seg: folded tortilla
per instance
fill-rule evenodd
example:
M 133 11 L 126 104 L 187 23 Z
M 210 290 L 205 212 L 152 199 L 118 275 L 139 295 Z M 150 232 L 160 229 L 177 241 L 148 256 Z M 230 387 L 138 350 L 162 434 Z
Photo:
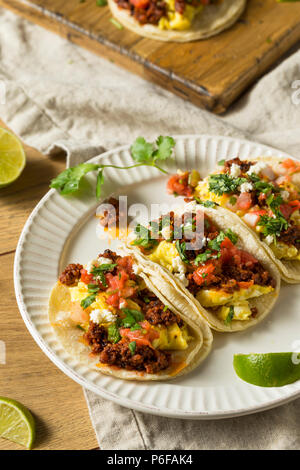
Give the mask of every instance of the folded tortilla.
M 250 308 L 256 307 L 258 312 L 255 318 L 251 318 L 247 320 L 235 320 L 227 325 L 217 316 L 213 308 L 203 307 L 195 296 L 185 287 L 183 283 L 166 268 L 150 260 L 135 246 L 128 244 L 126 250 L 128 254 L 134 252 L 135 256 L 143 267 L 145 272 L 153 281 L 162 294 L 167 298 L 171 296 L 175 296 L 177 305 L 180 311 L 193 318 L 195 313 L 204 319 L 215 330 L 221 332 L 235 332 L 243 330 L 256 325 L 264 319 L 269 313 L 277 300 L 280 288 L 280 275 L 278 269 L 268 256 L 263 248 L 247 227 L 240 223 L 240 217 L 232 218 L 232 213 L 227 210 L 220 207 L 212 208 L 201 207 L 201 210 L 217 225 L 219 229 L 225 231 L 230 228 L 239 238 L 236 246 L 252 255 L 268 270 L 277 285 L 273 291 L 255 298 L 247 299 L 249 303 Z M 182 208 L 178 211 L 174 210 L 175 214 L 183 212 Z M 186 209 L 189 213 L 189 204 L 185 204 Z
M 156 296 L 187 324 L 193 338 L 188 344 L 188 348 L 181 351 L 169 351 L 172 355 L 172 363 L 170 367 L 155 374 L 123 369 L 99 363 L 99 358 L 91 358 L 91 349 L 81 341 L 82 333 L 73 321 L 69 319 L 69 314 L 71 307 L 71 299 L 69 287 L 58 281 L 53 288 L 50 296 L 48 313 L 50 322 L 62 346 L 72 357 L 77 359 L 80 363 L 100 372 L 104 374 L 113 376 L 122 379 L 144 381 L 155 380 L 164 380 L 171 379 L 184 374 L 192 370 L 200 364 L 207 356 L 211 350 L 213 338 L 212 332 L 207 324 L 197 313 L 186 309 L 182 310 L 182 306 L 185 307 L 185 303 L 178 302 L 177 296 L 175 290 L 170 290 L 168 298 L 155 288 L 153 281 L 156 282 L 156 278 L 140 273 L 139 275 L 144 281 L 148 289 L 153 292 Z
M 219 4 L 205 6 L 198 16 L 197 15 L 193 21 L 191 29 L 182 31 L 170 30 L 161 30 L 157 26 L 149 24 L 141 25 L 131 16 L 129 11 L 118 7 L 117 3 L 113 0 L 108 0 L 109 7 L 113 15 L 122 25 L 139 35 L 153 39 L 170 42 L 172 41 L 181 42 L 188 42 L 208 38 L 215 35 L 232 26 L 238 19 L 244 11 L 246 4 L 246 0 L 224 0 Z

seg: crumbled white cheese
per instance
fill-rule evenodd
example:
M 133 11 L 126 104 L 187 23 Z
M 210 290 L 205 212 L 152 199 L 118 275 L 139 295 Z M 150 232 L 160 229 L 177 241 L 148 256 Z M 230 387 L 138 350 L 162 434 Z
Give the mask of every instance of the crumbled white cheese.
M 177 174 L 179 175 L 183 175 L 184 173 L 182 170 L 178 169 L 177 170 Z
M 182 261 L 180 257 L 178 256 L 172 260 L 172 267 L 174 271 L 174 276 L 177 277 L 186 287 L 188 284 L 188 280 L 187 280 L 185 275 L 186 271 L 186 266 Z
M 258 175 L 261 171 L 267 167 L 267 163 L 263 162 L 257 162 L 256 164 L 252 165 L 248 171 L 247 172 L 248 175 L 255 174 L 257 174 Z
M 180 280 L 186 288 L 189 283 L 189 282 L 184 273 L 175 273 L 174 276 Z
M 114 262 L 111 259 L 99 256 L 97 260 L 98 261 L 98 265 L 108 264 L 112 264 Z
M 234 163 L 231 165 L 230 172 L 230 176 L 235 177 L 239 177 L 241 172 L 240 166 Z
M 281 194 L 280 192 L 282 198 L 284 201 L 288 201 L 289 199 L 289 192 L 284 190 L 282 192 L 281 190 Z
M 169 240 L 171 237 L 171 231 L 169 226 L 166 226 L 162 228 L 161 233 L 164 239 Z
M 267 236 L 264 241 L 269 245 L 271 245 L 274 241 L 274 236 L 272 235 L 267 235 Z
M 172 263 L 172 267 L 174 271 L 180 274 L 185 274 L 186 270 L 186 266 L 185 265 L 179 256 L 178 256 L 174 258 L 173 257 Z
M 205 236 L 202 240 L 202 247 L 206 246 L 207 242 L 208 244 L 209 239 L 206 237 Z
M 86 266 L 86 269 L 88 273 L 92 273 L 91 272 L 94 266 L 98 266 L 98 260 L 92 260 L 88 262 Z
M 125 308 L 126 308 L 127 304 L 126 301 L 122 300 L 124 301 L 122 301 L 119 303 L 119 307 L 120 309 Z
M 132 269 L 135 275 L 136 273 L 136 275 L 139 274 L 141 271 L 141 267 L 136 264 L 133 264 L 132 267 Z
M 113 322 L 117 319 L 117 316 L 113 314 L 110 310 L 106 309 L 101 310 L 99 309 L 95 309 L 94 311 L 93 309 L 90 315 L 90 319 L 93 323 L 97 323 L 97 324 Z
M 247 182 L 243 183 L 242 183 L 239 188 L 240 192 L 243 193 L 249 192 L 253 190 L 253 185 L 251 183 Z

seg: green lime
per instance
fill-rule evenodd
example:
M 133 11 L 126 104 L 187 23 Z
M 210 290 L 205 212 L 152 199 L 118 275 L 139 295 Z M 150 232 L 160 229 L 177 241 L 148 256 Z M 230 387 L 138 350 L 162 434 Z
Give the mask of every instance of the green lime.
M 21 142 L 12 134 L 5 129 L 0 127 L 0 188 L 8 185 L 16 180 L 20 175 L 24 168 L 26 161 L 25 154 Z
M 300 353 L 283 352 L 281 353 L 253 354 L 238 354 L 234 355 L 233 365 L 236 373 L 243 380 L 251 384 L 266 387 L 280 387 L 294 382 L 300 379 Z
M 0 437 L 10 440 L 31 449 L 35 436 L 35 422 L 33 417 L 29 410 L 20 403 L 12 399 L 0 397 Z

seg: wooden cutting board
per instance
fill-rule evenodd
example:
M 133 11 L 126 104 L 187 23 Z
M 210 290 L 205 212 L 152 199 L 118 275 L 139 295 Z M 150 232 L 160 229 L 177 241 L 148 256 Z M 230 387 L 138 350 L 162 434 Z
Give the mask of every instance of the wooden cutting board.
M 207 40 L 182 44 L 161 42 L 140 37 L 125 29 L 119 30 L 110 21 L 111 15 L 108 7 L 98 7 L 95 0 L 0 0 L 0 5 L 4 6 L 36 23 L 56 32 L 73 42 L 93 51 L 192 102 L 217 113 L 221 113 L 252 83 L 267 70 L 292 46 L 300 39 L 300 3 L 278 3 L 274 0 L 249 0 L 247 8 L 241 19 L 229 30 Z

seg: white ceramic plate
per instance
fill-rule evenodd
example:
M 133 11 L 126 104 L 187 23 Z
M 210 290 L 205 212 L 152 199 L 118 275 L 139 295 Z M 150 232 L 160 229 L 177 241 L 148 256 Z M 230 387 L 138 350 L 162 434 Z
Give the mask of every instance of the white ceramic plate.
M 300 291 L 298 286 L 283 285 L 277 305 L 266 320 L 253 329 L 233 334 L 214 334 L 213 351 L 203 364 L 190 374 L 166 383 L 133 383 L 102 375 L 79 363 L 62 349 L 48 322 L 47 311 L 48 295 L 60 272 L 70 262 L 79 262 L 83 264 L 107 247 L 107 243 L 96 238 L 96 225 L 95 210 L 98 204 L 94 197 L 90 195 L 78 198 L 63 198 L 54 190 L 50 190 L 32 212 L 21 234 L 15 258 L 15 290 L 20 311 L 31 334 L 48 357 L 66 374 L 80 384 L 103 397 L 137 410 L 164 416 L 194 419 L 211 419 L 237 416 L 271 408 L 300 396 L 300 381 L 280 388 L 260 388 L 241 381 L 235 374 L 232 364 L 234 353 L 291 351 L 293 342 L 300 340 L 299 326 L 300 314 Z M 202 136 L 176 136 L 175 160 L 168 170 L 198 168 L 203 176 L 213 168 L 218 160 L 226 158 L 268 155 L 289 156 L 274 149 L 254 143 L 226 137 Z M 166 179 L 157 170 L 145 167 L 127 171 L 105 170 L 106 181 L 103 192 L 104 197 L 114 192 L 128 195 L 130 203 L 137 202 L 145 204 L 175 201 L 166 194 Z M 127 145 L 90 160 L 95 163 L 108 161 L 120 165 L 127 165 L 132 162 Z M 91 174 L 90 181 L 95 182 L 95 177 Z

